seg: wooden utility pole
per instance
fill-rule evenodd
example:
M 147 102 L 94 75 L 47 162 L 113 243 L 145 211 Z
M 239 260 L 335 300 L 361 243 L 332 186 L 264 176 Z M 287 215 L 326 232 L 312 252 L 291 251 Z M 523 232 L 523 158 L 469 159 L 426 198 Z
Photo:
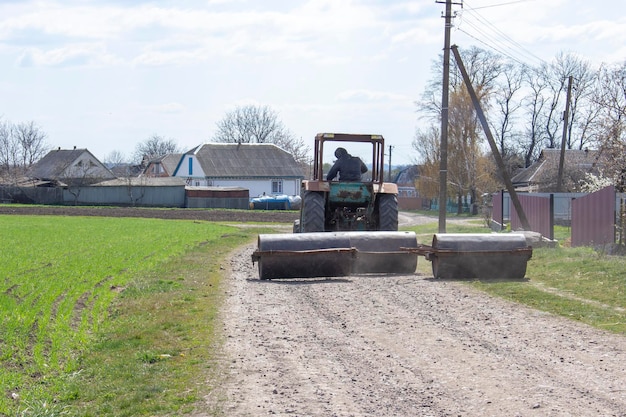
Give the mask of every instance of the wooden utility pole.
M 445 0 L 446 7 L 444 16 L 445 20 L 443 67 L 442 95 L 441 110 L 441 130 L 440 153 L 439 206 L 439 218 L 438 229 L 439 233 L 446 233 L 446 227 L 447 186 L 448 133 L 449 107 L 449 80 L 450 58 L 450 36 L 452 23 L 452 0 Z M 442 3 L 442 1 L 437 1 L 437 3 Z
M 573 76 L 568 76 L 568 88 L 567 92 L 565 109 L 563 117 L 563 131 L 562 138 L 558 171 L 557 192 L 562 192 L 562 186 L 564 171 L 564 165 L 567 137 L 569 118 L 569 113 L 571 97 L 573 80 Z
M 456 45 L 453 45 L 451 48 L 467 89 L 475 108 L 476 113 L 480 121 L 490 146 L 492 152 L 505 183 L 506 188 L 510 195 L 513 204 L 524 230 L 529 231 L 531 228 L 519 199 L 508 174 L 503 160 L 492 134 L 490 128 L 479 101 L 459 53 Z

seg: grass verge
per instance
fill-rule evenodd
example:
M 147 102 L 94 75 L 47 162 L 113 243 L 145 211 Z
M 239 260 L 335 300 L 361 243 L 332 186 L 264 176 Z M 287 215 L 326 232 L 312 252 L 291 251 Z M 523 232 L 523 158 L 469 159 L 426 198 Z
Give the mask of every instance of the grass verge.
M 626 258 L 607 254 L 588 247 L 571 248 L 560 245 L 555 248 L 534 248 L 532 260 L 528 261 L 526 279 L 521 281 L 483 280 L 460 281 L 483 291 L 527 306 L 582 322 L 601 329 L 621 334 L 626 334 Z M 448 223 L 446 229 L 448 233 L 491 233 L 481 220 L 470 220 L 462 223 Z M 416 232 L 421 243 L 429 244 L 433 234 L 437 233 L 438 223 L 434 218 L 433 222 L 404 229 Z M 571 228 L 562 226 L 555 226 L 555 239 L 561 243 L 567 243 L 571 235 Z M 422 259 L 418 263 L 418 272 L 425 275 L 432 274 L 431 263 Z
M 525 281 L 503 282 L 484 280 L 473 281 L 472 285 L 491 294 L 541 310 L 582 322 L 598 328 L 621 334 L 626 334 L 626 278 L 624 274 L 626 267 L 626 258 L 606 255 L 587 247 L 573 248 L 540 248 L 533 250 L 533 257 L 529 262 Z
M 214 319 L 221 300 L 219 281 L 224 269 L 224 257 L 235 247 L 252 240 L 260 230 L 251 228 L 245 230 L 207 222 L 146 219 L 122 219 L 43 216 L 0 216 L 4 236 L 12 236 L 0 242 L 0 249 L 6 257 L 0 268 L 0 366 L 0 416 L 101 416 L 178 415 L 190 412 L 211 389 L 208 383 L 213 361 Z

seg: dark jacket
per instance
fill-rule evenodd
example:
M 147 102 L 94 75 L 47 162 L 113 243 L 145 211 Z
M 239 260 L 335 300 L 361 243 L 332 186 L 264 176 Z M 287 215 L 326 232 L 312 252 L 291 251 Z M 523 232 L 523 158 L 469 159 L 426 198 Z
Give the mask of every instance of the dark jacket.
M 358 157 L 354 157 L 349 154 L 346 154 L 337 160 L 327 174 L 327 180 L 330 181 L 334 179 L 339 173 L 339 181 L 361 181 L 361 174 L 367 172 L 368 170 L 365 164 Z

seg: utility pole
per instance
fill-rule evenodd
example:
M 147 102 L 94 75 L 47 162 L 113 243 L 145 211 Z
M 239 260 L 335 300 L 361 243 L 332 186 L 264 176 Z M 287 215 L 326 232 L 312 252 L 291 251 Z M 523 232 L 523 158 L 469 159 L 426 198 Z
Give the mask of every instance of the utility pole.
M 388 164 L 389 168 L 388 169 L 388 182 L 391 182 L 391 169 L 392 171 L 391 162 L 391 157 L 393 146 L 391 145 L 389 145 L 389 155 Z
M 563 117 L 563 123 L 564 121 L 559 164 L 558 170 L 557 192 L 562 192 L 562 185 L 564 170 L 564 165 L 567 137 L 569 118 L 571 96 L 572 90 L 573 80 L 573 76 L 570 75 L 568 78 L 568 88 L 567 92 L 565 109 Z
M 447 162 L 448 157 L 447 152 L 448 148 L 449 92 L 450 49 L 450 36 L 452 23 L 452 8 L 453 0 L 445 0 L 446 7 L 444 16 L 445 20 L 444 43 L 443 66 L 442 96 L 441 111 L 441 130 L 440 153 L 439 206 L 439 218 L 438 229 L 439 233 L 446 233 L 446 227 L 447 186 Z M 435 1 L 438 3 L 443 3 L 443 1 Z
M 489 126 L 475 91 L 472 85 L 468 74 L 466 70 L 456 45 L 452 46 L 452 48 L 457 65 L 460 71 L 475 109 L 478 118 L 481 123 L 484 132 L 488 140 L 491 150 L 504 181 L 512 202 L 521 222 L 523 229 L 529 231 L 531 228 L 519 199 L 516 191 L 506 170 L 505 165 Z

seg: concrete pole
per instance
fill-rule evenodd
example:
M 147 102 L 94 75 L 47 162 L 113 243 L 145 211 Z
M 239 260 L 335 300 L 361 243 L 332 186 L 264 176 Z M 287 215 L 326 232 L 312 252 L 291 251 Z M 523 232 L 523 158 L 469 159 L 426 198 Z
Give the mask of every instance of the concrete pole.
M 446 0 L 445 19 L 444 49 L 443 58 L 443 71 L 441 113 L 441 133 L 440 150 L 439 209 L 438 229 L 439 233 L 446 233 L 446 227 L 447 186 L 448 146 L 449 94 L 450 47 L 450 42 L 452 11 L 452 0 Z

